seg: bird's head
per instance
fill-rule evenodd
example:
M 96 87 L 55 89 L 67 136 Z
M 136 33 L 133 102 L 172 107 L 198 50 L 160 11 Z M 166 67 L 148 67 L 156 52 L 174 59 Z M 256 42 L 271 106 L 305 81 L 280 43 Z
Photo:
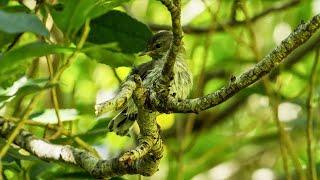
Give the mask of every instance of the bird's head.
M 171 31 L 170 31 L 163 30 L 156 33 L 148 40 L 146 50 L 140 54 L 140 56 L 144 55 L 148 55 L 154 59 L 154 60 L 161 59 L 162 59 L 162 57 L 166 55 L 171 45 L 173 37 L 173 35 Z

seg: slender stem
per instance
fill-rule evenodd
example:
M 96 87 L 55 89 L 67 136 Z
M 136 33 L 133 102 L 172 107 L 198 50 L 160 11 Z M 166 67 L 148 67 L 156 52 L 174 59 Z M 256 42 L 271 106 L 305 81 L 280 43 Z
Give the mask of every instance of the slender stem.
M 184 154 L 184 123 L 181 121 L 177 121 L 176 131 L 177 139 L 179 142 L 179 144 L 177 156 L 177 180 L 183 180 L 184 178 L 184 164 L 183 160 Z
M 59 104 L 57 95 L 57 91 L 56 87 L 53 87 L 51 90 L 51 97 L 55 112 L 56 116 L 58 120 L 58 125 L 61 127 L 63 127 L 63 122 L 62 124 L 61 118 L 59 112 Z M 46 56 L 47 63 L 48 67 L 50 80 L 52 79 L 54 75 L 53 75 L 52 58 L 50 56 Z
M 196 82 L 198 82 L 197 89 L 195 93 L 195 97 L 203 96 L 203 92 L 205 84 L 206 84 L 205 80 L 206 70 L 206 65 L 208 60 L 209 52 L 210 47 L 212 43 L 211 41 L 212 41 L 211 37 L 214 35 L 214 31 L 210 31 L 212 32 L 208 32 L 205 36 L 204 49 L 207 49 L 206 50 L 203 54 L 203 60 L 201 65 L 200 72 L 198 78 Z M 216 26 L 217 22 L 217 17 L 219 13 L 220 9 L 221 1 L 217 0 L 217 9 L 215 13 L 210 7 L 206 0 L 202 0 L 202 2 L 206 7 L 207 11 L 210 13 L 211 17 L 212 25 L 210 26 Z M 194 114 L 189 114 L 185 130 L 185 135 L 191 134 L 197 116 Z M 184 143 L 184 153 L 192 149 L 192 148 L 196 143 L 197 138 L 199 134 L 199 133 L 194 135 L 188 143 Z
M 113 67 L 112 66 L 112 70 L 114 74 L 114 75 L 120 84 L 122 81 L 117 72 L 116 73 L 116 69 Z
M 0 158 L 0 180 L 3 180 L 3 171 L 2 160 Z
M 12 132 L 7 140 L 6 144 L 1 148 L 0 153 L 0 160 L 2 159 L 9 149 L 10 145 L 12 144 L 14 140 L 20 132 L 21 128 L 22 129 L 32 110 L 36 104 L 39 96 L 35 95 L 31 100 L 24 113 L 21 118 L 20 122 L 18 123 L 16 127 Z
M 283 165 L 287 179 L 291 179 L 291 177 L 290 173 L 288 169 L 288 163 L 287 156 L 285 148 L 287 149 L 289 154 L 293 160 L 296 169 L 301 179 L 306 179 L 301 165 L 292 148 L 292 143 L 290 137 L 284 129 L 283 125 L 280 121 L 278 117 L 278 104 L 276 96 L 275 97 L 276 91 L 271 88 L 272 86 L 270 81 L 268 77 L 266 77 L 262 79 L 262 80 L 264 88 L 271 102 L 272 110 L 274 119 L 275 119 L 277 127 L 278 127 L 280 139 L 279 138 L 281 153 L 282 153 Z M 251 37 L 252 42 L 251 49 L 257 60 L 257 61 L 262 58 L 261 57 L 258 47 L 257 42 L 256 35 L 253 28 L 252 23 L 249 19 L 250 19 L 244 2 L 239 3 L 239 4 L 247 20 L 246 23 L 247 28 Z
M 63 64 L 54 76 L 52 80 L 53 82 L 57 82 L 60 78 L 62 74 L 72 63 L 73 58 L 77 55 L 80 49 L 82 49 L 83 46 L 89 34 L 90 30 L 90 20 L 86 20 L 81 37 L 76 47 L 77 49 L 77 51 L 74 51 L 71 55 L 67 57 L 65 64 Z
M 241 26 L 246 24 L 246 21 L 235 21 L 231 19 L 231 20 L 218 24 L 218 26 L 201 27 L 188 25 L 184 26 L 183 25 L 183 29 L 184 33 L 197 34 L 201 34 L 211 32 L 209 31 L 222 32 L 226 29 L 222 26 L 236 27 Z M 298 5 L 301 0 L 291 0 L 293 1 L 286 2 L 280 5 L 276 5 L 269 8 L 255 15 L 251 18 L 249 20 L 253 22 L 255 22 L 263 18 L 272 13 L 279 12 L 286 10 L 295 6 Z M 150 28 L 155 31 L 160 30 L 168 30 L 172 27 L 166 25 L 150 24 L 149 25 Z
M 306 129 L 307 145 L 308 165 L 308 171 L 309 179 L 316 180 L 317 180 L 317 175 L 315 163 L 314 152 L 315 145 L 314 143 L 313 122 L 312 118 L 313 118 L 312 110 L 313 112 L 313 107 L 312 103 L 315 86 L 316 79 L 317 75 L 317 69 L 319 62 L 319 54 L 320 48 L 318 48 L 315 54 L 315 58 L 313 64 L 309 81 L 309 89 L 308 96 L 306 101 L 307 117 L 307 125 Z
M 291 174 L 289 168 L 288 152 L 287 147 L 285 141 L 286 141 L 284 135 L 285 137 L 286 131 L 285 133 L 283 125 L 280 121 L 278 117 L 278 108 L 279 104 L 276 99 L 272 96 L 269 96 L 270 100 L 272 100 L 271 105 L 272 110 L 273 114 L 273 118 L 277 126 L 278 130 L 279 139 L 279 143 L 281 154 L 282 159 L 283 163 L 283 167 L 285 174 L 285 176 L 286 180 L 290 180 L 292 179 Z

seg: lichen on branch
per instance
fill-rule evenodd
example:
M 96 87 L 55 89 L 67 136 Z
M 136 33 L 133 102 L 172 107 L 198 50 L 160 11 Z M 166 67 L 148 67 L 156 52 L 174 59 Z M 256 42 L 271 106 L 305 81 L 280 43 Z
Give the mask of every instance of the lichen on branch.
M 305 23 L 301 22 L 301 23 L 286 39 L 282 41 L 280 45 L 273 50 L 258 63 L 253 67 L 236 78 L 231 80 L 230 83 L 221 88 L 215 92 L 199 98 L 182 100 L 183 101 L 179 101 L 172 97 L 165 103 L 158 101 L 155 99 L 150 99 L 153 103 L 154 108 L 161 112 L 174 112 L 178 113 L 199 112 L 215 106 L 227 100 L 241 90 L 256 82 L 269 72 L 275 67 L 276 67 L 293 51 L 298 47 L 306 42 L 320 27 L 320 13 L 312 18 L 309 22 Z
M 100 103 L 95 106 L 95 113 L 96 115 L 100 115 L 106 112 L 119 110 L 125 106 L 128 101 L 131 97 L 136 87 L 136 84 L 132 78 L 133 77 L 129 77 L 122 85 L 119 92 L 118 93 L 115 97 L 110 100 L 106 101 L 107 102 Z
M 182 36 L 181 17 L 181 0 L 161 0 L 161 3 L 165 5 L 171 15 L 172 26 L 173 38 L 172 44 L 167 55 L 165 64 L 164 65 L 162 71 L 162 78 L 159 82 L 166 86 L 164 87 L 168 90 L 170 82 L 173 78 L 173 69 L 177 55 L 179 52 L 180 46 L 182 45 L 182 41 L 183 35 Z M 163 91 L 167 93 L 163 95 L 168 96 L 169 91 Z
M 157 111 L 162 112 L 198 112 L 215 106 L 225 101 L 241 90 L 256 82 L 269 72 L 298 47 L 307 41 L 320 26 L 320 15 L 316 15 L 311 21 L 299 25 L 290 36 L 286 39 L 276 48 L 252 68 L 237 78 L 232 78 L 228 84 L 215 92 L 199 98 L 183 100 L 179 100 L 166 94 L 165 101 L 159 101 L 160 98 L 152 98 L 150 90 L 144 88 L 139 76 L 135 75 L 130 76 L 127 81 L 123 84 L 120 91 L 115 98 L 107 102 L 97 106 L 97 114 L 112 110 L 117 110 L 123 107 L 132 96 L 138 109 L 138 117 L 137 121 L 140 128 L 139 142 L 137 147 L 129 151 L 125 152 L 118 157 L 107 160 L 102 160 L 97 158 L 88 151 L 79 149 L 68 145 L 55 145 L 33 135 L 29 131 L 21 130 L 15 138 L 13 142 L 39 158 L 46 160 L 69 163 L 82 168 L 97 178 L 103 178 L 123 175 L 128 174 L 140 174 L 146 176 L 150 176 L 156 172 L 163 154 L 163 143 L 160 134 L 160 130 L 156 122 Z M 180 20 L 181 9 L 180 0 L 161 0 L 171 14 L 172 19 L 173 43 L 169 51 L 166 62 L 162 71 L 162 79 L 160 88 L 168 88 L 169 84 L 172 79 L 172 71 L 178 51 L 182 43 L 182 32 Z M 0 137 L 7 138 L 12 132 L 16 128 L 15 124 L 0 117 Z

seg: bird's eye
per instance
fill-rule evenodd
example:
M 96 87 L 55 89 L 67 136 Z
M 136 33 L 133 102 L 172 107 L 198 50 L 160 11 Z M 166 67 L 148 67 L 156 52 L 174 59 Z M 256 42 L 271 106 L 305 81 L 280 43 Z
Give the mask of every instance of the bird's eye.
M 159 43 L 155 45 L 155 48 L 159 49 L 161 46 Z

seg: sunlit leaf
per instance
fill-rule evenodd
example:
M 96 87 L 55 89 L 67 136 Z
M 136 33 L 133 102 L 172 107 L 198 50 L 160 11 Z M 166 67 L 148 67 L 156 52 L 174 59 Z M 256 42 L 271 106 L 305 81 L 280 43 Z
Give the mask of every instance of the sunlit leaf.
M 46 124 L 56 124 L 58 123 L 58 119 L 56 115 L 56 113 L 54 109 L 46 109 L 43 113 L 39 114 L 38 113 L 31 116 L 31 120 L 41 123 Z M 77 119 L 78 115 L 78 111 L 75 109 L 59 109 L 59 113 L 60 119 L 62 122 L 71 121 L 73 121 Z
M 95 125 L 85 133 L 80 135 L 80 139 L 81 138 L 87 142 L 95 142 L 95 141 L 100 139 L 106 136 L 106 135 L 109 131 L 108 126 L 108 124 L 111 119 L 109 118 L 102 118 L 98 119 Z
M 25 95 L 41 91 L 42 90 L 50 88 L 54 86 L 56 84 L 48 84 L 48 79 L 38 79 L 32 80 L 34 79 L 29 79 L 24 85 L 20 87 L 14 95 L 16 96 L 19 95 Z
M 25 72 L 28 66 L 31 62 L 32 58 L 43 56 L 51 54 L 64 53 L 69 53 L 74 51 L 74 49 L 73 48 L 65 47 L 57 45 L 52 45 L 41 42 L 33 42 L 20 47 L 18 47 L 12 50 L 5 53 L 0 56 L 0 86 L 7 87 L 9 86 L 15 81 L 25 74 Z
M 10 98 L 11 97 L 13 96 L 1 95 L 0 96 L 0 102 L 2 102 Z
M 7 68 L 0 69 L 0 85 L 2 88 L 6 88 L 11 86 L 14 82 L 20 78 L 25 75 L 25 72 L 27 68 L 28 62 L 25 63 L 27 64 L 21 63 L 19 65 L 19 63 L 10 67 L 5 67 Z M 4 72 L 1 72 L 2 71 Z
M 16 96 L 23 96 L 38 92 L 52 87 L 56 85 L 57 84 L 48 83 L 48 79 L 30 79 L 28 80 L 24 77 L 15 82 L 12 86 L 5 91 L 0 93 L 0 105 L 4 102 L 9 101 L 11 101 L 9 100 Z
M 30 43 L 20 47 L 12 50 L 6 53 L 5 52 L 1 58 L 0 56 L 0 68 L 1 66 L 0 72 L 8 66 L 11 66 L 19 61 L 25 60 L 25 59 L 43 56 L 51 54 L 72 52 L 74 50 L 73 48 L 65 47 L 57 45 L 51 45 L 46 43 L 40 42 L 33 42 L 35 43 Z

